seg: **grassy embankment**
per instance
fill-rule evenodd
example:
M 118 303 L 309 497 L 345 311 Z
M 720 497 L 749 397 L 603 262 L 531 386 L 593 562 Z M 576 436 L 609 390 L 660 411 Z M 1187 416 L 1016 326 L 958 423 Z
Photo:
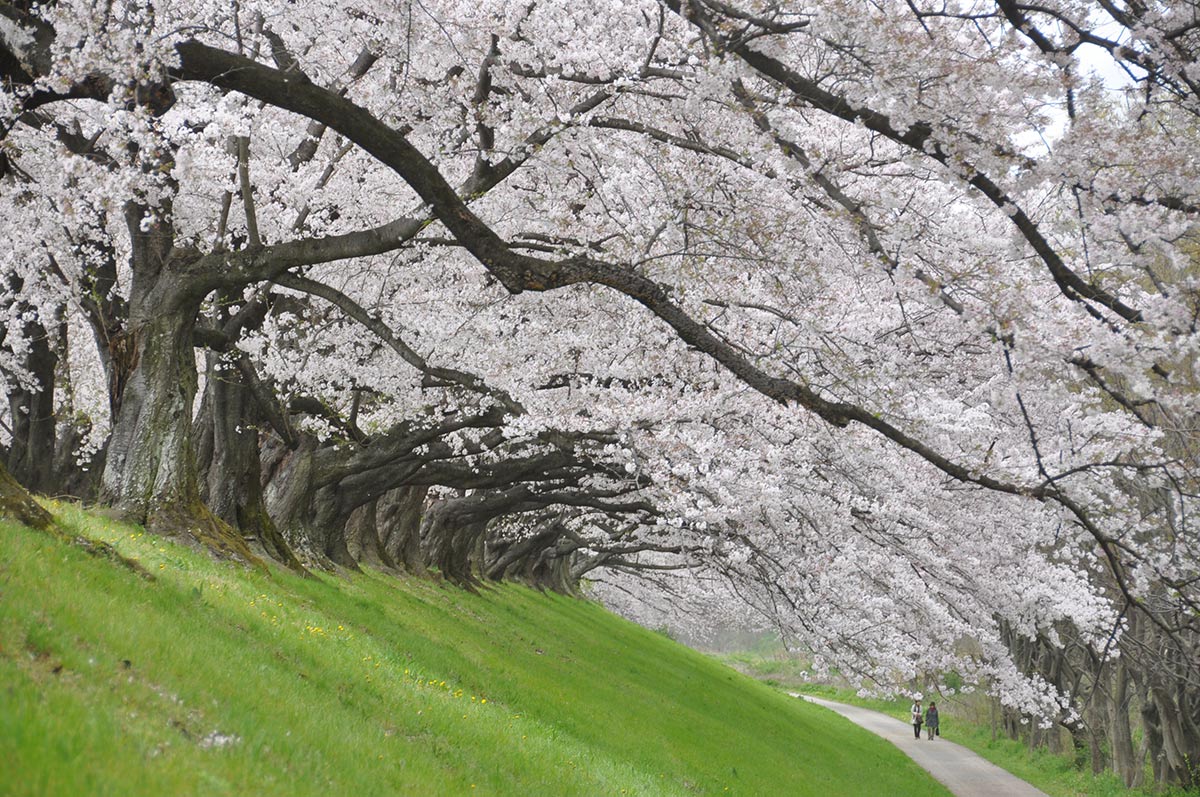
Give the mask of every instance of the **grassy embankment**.
M 933 696 L 939 706 L 941 731 L 944 737 L 968 748 L 1054 797 L 1171 797 L 1172 791 L 1154 791 L 1149 788 L 1130 790 L 1113 774 L 1092 775 L 1088 761 L 1076 761 L 1071 753 L 1056 754 L 1044 749 L 1030 750 L 1027 744 L 993 733 L 987 699 L 981 695 Z M 910 703 L 908 699 L 891 701 L 858 697 L 852 689 L 808 682 L 804 662 L 792 657 L 760 651 L 750 653 L 726 655 L 719 658 L 737 669 L 784 691 L 798 692 L 874 709 L 907 722 Z
M 107 541 L 149 575 L 16 525 L 0 522 L 0 789 L 7 795 L 480 794 L 562 795 L 647 794 L 929 795 L 947 792 L 885 742 L 588 603 L 507 585 L 474 595 L 448 586 L 369 573 L 344 577 L 254 573 L 64 505 L 53 506 L 63 525 L 87 537 Z

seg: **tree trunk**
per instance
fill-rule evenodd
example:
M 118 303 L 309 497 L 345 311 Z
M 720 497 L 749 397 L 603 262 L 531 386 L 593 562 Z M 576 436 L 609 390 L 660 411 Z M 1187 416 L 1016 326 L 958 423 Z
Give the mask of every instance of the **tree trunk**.
M 29 345 L 25 366 L 37 382 L 39 387 L 33 389 L 17 388 L 9 393 L 10 412 L 13 425 L 8 464 L 12 476 L 33 492 L 44 493 L 54 492 L 56 487 L 53 473 L 56 432 L 56 420 L 54 412 L 56 367 L 59 359 L 50 344 L 47 330 L 41 323 L 32 320 L 25 323 L 23 334 Z
M 1196 734 L 1197 717 L 1189 715 L 1187 687 L 1179 683 L 1174 690 L 1159 686 L 1152 688 L 1151 697 L 1157 710 L 1162 741 L 1162 756 L 1164 760 L 1164 782 L 1187 789 L 1200 786 L 1200 739 Z
M 486 531 L 487 520 L 476 517 L 472 510 L 480 501 L 473 496 L 436 502 L 422 517 L 421 537 L 426 548 L 428 561 L 438 569 L 443 578 L 469 589 L 477 587 L 479 582 L 472 569 L 472 555 L 475 551 L 477 541 Z
M 219 365 L 218 355 L 214 352 L 206 352 L 205 357 L 206 362 L 205 379 L 205 386 L 198 409 L 194 417 L 192 432 L 198 479 L 203 489 L 209 482 L 209 477 L 216 454 L 214 447 L 214 414 L 212 381 L 215 377 L 215 372 Z M 202 496 L 208 501 L 207 493 Z
M 258 426 L 261 419 L 257 405 L 237 369 L 222 363 L 217 355 L 209 355 L 210 362 L 206 384 L 202 427 L 210 453 L 206 471 L 205 494 L 208 505 L 217 517 L 239 531 L 246 542 L 257 554 L 273 559 L 298 572 L 304 568 L 278 530 L 267 511 L 263 498 Z
M 1133 786 L 1136 770 L 1133 741 L 1130 726 L 1130 702 L 1128 665 L 1125 657 L 1118 657 L 1113 674 L 1113 697 L 1110 707 L 1111 717 L 1110 730 L 1113 772 L 1129 787 Z
M 108 442 L 84 464 L 77 462 L 77 454 L 86 434 L 90 431 L 89 427 L 71 419 L 67 419 L 61 426 L 55 448 L 53 469 L 56 493 L 71 496 L 87 502 L 93 502 L 97 499 L 100 476 L 103 472 Z
M 173 507 L 199 501 L 191 437 L 193 400 L 197 383 L 192 345 L 193 318 L 182 312 L 152 319 L 142 327 L 128 332 L 126 346 L 136 352 L 134 368 L 119 397 L 120 410 L 114 421 L 109 453 L 102 482 L 105 499 L 143 522 L 161 512 L 171 513 Z
M 102 479 L 102 498 L 134 521 L 143 523 L 154 533 L 198 541 L 218 553 L 261 564 L 239 535 L 210 511 L 201 500 L 192 440 L 192 409 L 197 387 L 193 332 L 198 305 L 186 304 L 182 307 L 146 314 L 144 324 L 131 326 L 121 347 L 132 353 L 132 368 L 117 401 L 120 408 L 114 422 Z
M 357 561 L 378 568 L 396 570 L 396 563 L 387 552 L 380 538 L 377 519 L 378 515 L 378 502 L 371 502 L 354 510 L 345 524 L 347 545 L 350 555 Z
M 1165 783 L 1167 770 L 1158 710 L 1155 702 L 1148 695 L 1142 706 L 1143 729 L 1152 765 L 1154 782 L 1159 784 Z
M 276 439 L 272 441 L 270 473 L 263 495 L 268 514 L 275 519 L 288 542 L 307 564 L 329 570 L 339 566 L 357 570 L 358 566 L 347 545 L 345 524 L 349 516 L 337 513 L 337 489 L 331 485 L 320 486 L 317 476 L 321 469 L 317 461 L 319 443 L 305 434 L 296 449 L 289 449 Z
M 1096 678 L 1091 697 L 1091 707 L 1087 714 L 1087 723 L 1090 753 L 1091 772 L 1098 775 L 1107 768 L 1108 763 L 1105 751 L 1105 744 L 1112 715 L 1118 708 L 1110 703 L 1106 686 L 1101 680 L 1107 670 L 1102 664 L 1096 672 Z
M 421 533 L 422 515 L 428 490 L 427 486 L 413 486 L 391 490 L 380 499 L 377 505 L 376 516 L 384 549 L 395 563 L 411 574 L 426 574 L 427 564 L 422 550 Z

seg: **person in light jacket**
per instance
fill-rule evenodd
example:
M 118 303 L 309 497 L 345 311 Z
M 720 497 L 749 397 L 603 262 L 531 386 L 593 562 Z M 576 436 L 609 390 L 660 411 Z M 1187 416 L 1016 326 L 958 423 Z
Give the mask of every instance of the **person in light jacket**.
M 921 701 L 917 698 L 910 707 L 911 719 L 914 729 L 914 735 L 916 739 L 920 740 L 920 733 L 923 722 L 923 714 Z

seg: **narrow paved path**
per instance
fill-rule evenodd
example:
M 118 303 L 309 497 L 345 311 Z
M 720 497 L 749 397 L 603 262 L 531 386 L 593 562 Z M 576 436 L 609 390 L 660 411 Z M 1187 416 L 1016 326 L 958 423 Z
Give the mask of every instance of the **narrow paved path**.
M 892 743 L 911 758 L 958 797 L 1048 797 L 1044 793 L 964 747 L 939 737 L 928 741 L 923 732 L 921 740 L 914 739 L 912 726 L 900 720 L 872 710 L 813 697 L 793 694 L 815 704 L 829 708 Z

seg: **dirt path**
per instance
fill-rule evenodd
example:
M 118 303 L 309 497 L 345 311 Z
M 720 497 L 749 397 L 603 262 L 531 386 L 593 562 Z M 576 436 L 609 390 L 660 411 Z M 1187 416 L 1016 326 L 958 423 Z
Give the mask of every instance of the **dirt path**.
M 941 738 L 931 740 L 914 738 L 912 726 L 900 720 L 875 711 L 813 697 L 793 694 L 812 703 L 829 708 L 892 743 L 911 758 L 958 797 L 1048 797 L 1044 793 L 964 747 Z

